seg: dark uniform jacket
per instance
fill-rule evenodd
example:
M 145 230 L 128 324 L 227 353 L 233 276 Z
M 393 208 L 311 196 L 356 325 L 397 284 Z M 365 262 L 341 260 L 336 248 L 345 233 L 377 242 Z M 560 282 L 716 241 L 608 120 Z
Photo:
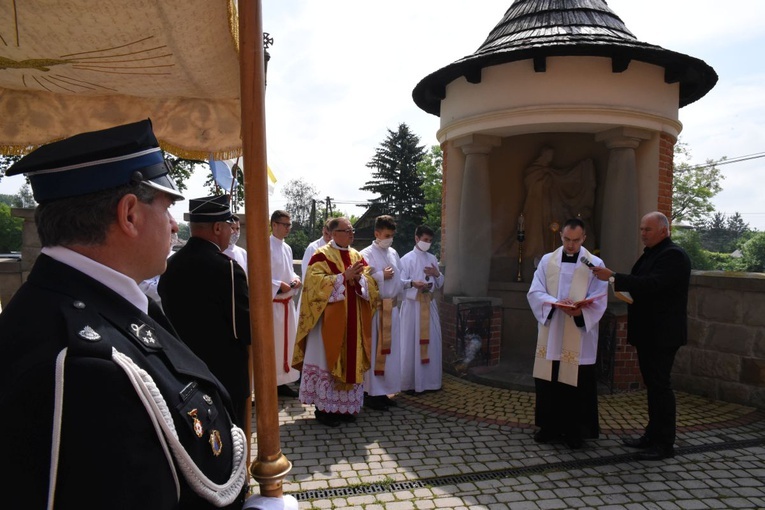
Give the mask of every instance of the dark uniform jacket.
M 150 301 L 150 317 L 113 291 L 80 271 L 41 254 L 27 280 L 0 315 L 0 408 L 4 409 L 2 462 L 4 466 L 2 508 L 25 509 L 45 509 L 48 492 L 54 400 L 56 357 L 67 347 L 64 377 L 62 425 L 55 499 L 55 509 L 107 508 L 112 509 L 210 509 L 215 507 L 192 491 L 179 470 L 180 502 L 176 494 L 176 484 L 151 418 L 124 370 L 112 360 L 112 348 L 128 356 L 151 376 L 169 408 L 180 442 L 197 465 L 215 483 L 224 484 L 232 473 L 232 441 L 229 397 L 203 362 L 178 340 L 156 304 Z M 216 457 L 209 440 L 217 430 L 223 446 Z M 203 434 L 198 438 L 190 411 L 200 420 Z M 242 495 L 230 508 L 241 508 Z
M 169 259 L 167 269 L 160 279 L 158 289 L 163 309 L 183 341 L 201 358 L 207 363 L 211 370 L 225 386 L 231 396 L 237 416 L 241 415 L 245 401 L 250 396 L 249 367 L 250 322 L 247 278 L 242 268 L 219 250 L 215 244 L 201 238 L 191 237 L 185 246 Z M 241 419 L 234 419 L 242 427 Z
M 634 301 L 628 308 L 628 340 L 631 345 L 653 347 L 678 347 L 687 344 L 687 313 L 688 291 L 691 268 L 690 259 L 684 250 L 672 242 L 670 238 L 666 238 L 652 248 L 645 248 L 644 252 L 634 265 L 630 275 L 620 274 L 616 277 L 614 286 L 616 290 L 629 292 Z

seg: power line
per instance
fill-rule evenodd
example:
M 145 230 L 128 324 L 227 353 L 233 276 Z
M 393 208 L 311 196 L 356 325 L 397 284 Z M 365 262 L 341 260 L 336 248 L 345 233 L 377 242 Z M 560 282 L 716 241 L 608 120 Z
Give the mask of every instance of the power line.
M 721 160 L 715 162 L 696 165 L 692 166 L 691 169 L 702 169 L 711 167 L 715 166 L 719 166 L 747 161 L 761 158 L 765 157 L 765 152 L 759 152 L 761 153 L 756 153 L 742 156 L 738 156 Z

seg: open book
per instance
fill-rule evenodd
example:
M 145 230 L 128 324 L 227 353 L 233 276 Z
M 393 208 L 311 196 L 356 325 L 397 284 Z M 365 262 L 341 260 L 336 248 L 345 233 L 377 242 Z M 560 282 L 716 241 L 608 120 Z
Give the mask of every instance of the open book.
M 571 304 L 567 303 L 559 302 L 552 303 L 552 306 L 560 308 L 573 309 L 577 309 L 582 307 L 588 305 L 598 299 L 607 296 L 607 293 L 603 293 L 581 300 Z
M 629 292 L 623 291 L 618 291 L 614 290 L 614 295 L 619 299 L 631 305 L 634 301 Z

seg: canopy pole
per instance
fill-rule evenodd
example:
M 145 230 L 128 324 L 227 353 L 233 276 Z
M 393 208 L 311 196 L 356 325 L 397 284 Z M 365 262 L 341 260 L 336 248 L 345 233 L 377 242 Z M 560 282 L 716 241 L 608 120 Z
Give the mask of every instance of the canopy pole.
M 281 452 L 279 430 L 271 290 L 268 195 L 265 114 L 265 70 L 261 0 L 239 0 L 241 130 L 243 154 L 246 229 L 250 310 L 252 341 L 250 357 L 254 386 L 258 451 L 257 458 L 250 466 L 250 474 L 259 484 L 261 497 L 283 498 L 282 481 L 292 468 L 291 462 Z M 247 404 L 251 412 L 251 399 Z

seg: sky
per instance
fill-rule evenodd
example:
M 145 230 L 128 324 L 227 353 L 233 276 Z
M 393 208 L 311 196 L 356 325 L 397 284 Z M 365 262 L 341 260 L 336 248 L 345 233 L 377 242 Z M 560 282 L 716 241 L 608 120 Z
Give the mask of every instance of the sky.
M 316 188 L 320 199 L 330 195 L 340 211 L 358 216 L 365 210 L 357 205 L 373 197 L 360 189 L 372 176 L 366 165 L 389 132 L 405 122 L 426 146 L 437 145 L 438 118 L 419 109 L 411 98 L 412 89 L 423 77 L 477 50 L 513 0 L 389 0 L 381 3 L 355 0 L 263 0 L 263 29 L 273 37 L 266 89 L 267 159 L 277 179 L 268 210 L 283 208 L 286 202 L 279 189 L 290 180 L 302 179 Z M 765 3 L 760 0 L 662 0 L 608 0 L 608 5 L 639 40 L 704 60 L 715 69 L 720 78 L 716 86 L 704 97 L 679 111 L 684 128 L 679 139 L 688 145 L 692 164 L 703 164 L 707 160 L 765 154 Z M 738 211 L 751 227 L 765 232 L 765 156 L 721 166 L 723 191 L 712 200 L 717 210 L 730 215 Z M 187 198 L 207 195 L 202 185 L 207 169 L 199 169 L 191 179 Z M 0 180 L 0 193 L 15 193 L 22 179 Z M 174 217 L 181 219 L 188 205 L 184 200 L 173 208 Z

